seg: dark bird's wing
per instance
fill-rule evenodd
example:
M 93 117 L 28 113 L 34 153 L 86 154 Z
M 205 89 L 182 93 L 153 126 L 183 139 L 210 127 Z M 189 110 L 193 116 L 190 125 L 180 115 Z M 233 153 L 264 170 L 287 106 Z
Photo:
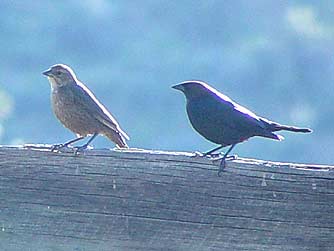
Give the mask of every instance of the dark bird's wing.
M 254 113 L 246 108 L 233 101 L 228 97 L 220 93 L 214 93 L 218 96 L 218 100 L 222 104 L 220 109 L 222 113 L 226 113 L 227 117 L 229 118 L 229 122 L 227 126 L 234 130 L 239 131 L 240 137 L 243 137 L 243 132 L 245 137 L 256 136 L 261 136 L 279 140 L 281 140 L 284 138 L 282 136 L 274 134 L 270 129 L 270 125 L 271 121 L 265 119 L 258 116 Z
M 129 140 L 129 136 L 121 129 L 119 125 L 115 119 L 105 107 L 99 102 L 91 91 L 83 84 L 79 82 L 77 84 L 72 86 L 80 91 L 75 92 L 79 94 L 78 99 L 79 99 L 83 100 L 82 104 L 86 109 L 89 114 L 102 123 L 107 127 L 122 135 L 125 139 Z
M 249 110 L 234 102 L 226 96 L 218 92 L 211 95 L 203 96 L 194 100 L 189 100 L 187 107 L 187 111 L 191 122 L 194 128 L 202 135 L 209 140 L 222 145 L 229 145 L 244 141 L 250 137 L 257 135 L 277 139 L 279 137 L 268 130 L 266 122 Z
M 234 110 L 238 112 L 234 113 L 234 114 L 237 119 L 243 126 L 243 120 L 246 126 L 247 125 L 255 130 L 254 131 L 254 136 L 261 136 L 279 140 L 281 140 L 284 138 L 280 135 L 278 135 L 274 134 L 270 128 L 272 122 L 264 118 L 258 116 L 246 108 L 238 104 L 233 102 Z
M 264 135 L 260 135 L 258 136 L 263 136 L 275 139 L 282 140 L 283 136 L 275 134 L 271 132 L 283 130 L 295 132 L 309 133 L 313 131 L 312 130 L 308 128 L 302 128 L 291 126 L 282 125 L 278 123 L 274 122 L 262 117 L 260 117 L 255 114 L 246 108 L 234 102 L 226 96 L 220 93 L 218 93 L 219 98 L 224 102 L 228 104 L 228 106 L 233 107 L 234 110 L 238 112 L 238 113 L 233 114 L 240 119 L 248 118 L 247 119 L 247 121 L 251 121 L 257 126 L 259 126 L 265 130 L 263 131 Z
M 235 111 L 233 112 L 236 117 L 237 118 L 241 119 L 246 118 L 244 117 L 250 118 L 259 126 L 263 127 L 264 125 L 260 122 L 260 118 L 257 115 L 246 108 L 240 105 L 233 101 L 227 96 L 213 89 L 214 91 L 213 90 L 212 98 L 216 100 L 216 102 L 221 103 L 222 107 L 224 110 L 228 110 L 232 111 L 230 112 Z

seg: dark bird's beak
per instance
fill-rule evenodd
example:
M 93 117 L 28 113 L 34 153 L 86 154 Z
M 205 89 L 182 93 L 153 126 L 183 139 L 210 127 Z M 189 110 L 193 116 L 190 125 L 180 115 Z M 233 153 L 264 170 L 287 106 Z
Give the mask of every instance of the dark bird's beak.
M 183 92 L 184 90 L 184 86 L 182 84 L 178 84 L 173 86 L 172 87 L 172 88 Z
M 53 70 L 49 69 L 41 73 L 44 75 L 49 77 L 53 75 L 52 74 L 51 71 Z

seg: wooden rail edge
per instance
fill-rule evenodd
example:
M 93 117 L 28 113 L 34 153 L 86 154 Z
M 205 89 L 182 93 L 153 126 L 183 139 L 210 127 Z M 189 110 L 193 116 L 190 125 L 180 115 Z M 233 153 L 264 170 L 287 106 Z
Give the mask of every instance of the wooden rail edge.
M 67 149 L 63 152 L 51 152 L 48 145 L 27 145 L 25 146 L 0 146 L 0 250 L 78 250 L 247 250 L 333 250 L 334 244 L 334 166 L 282 163 L 240 158 L 227 162 L 227 166 L 221 177 L 216 176 L 219 163 L 203 157 L 194 157 L 194 153 L 158 151 L 137 149 L 122 150 L 87 150 L 75 156 L 72 149 Z

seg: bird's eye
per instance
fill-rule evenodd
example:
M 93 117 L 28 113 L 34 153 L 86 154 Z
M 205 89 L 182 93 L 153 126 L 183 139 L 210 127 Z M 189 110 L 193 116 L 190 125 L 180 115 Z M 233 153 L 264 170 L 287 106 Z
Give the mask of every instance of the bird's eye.
M 56 73 L 57 76 L 60 76 L 61 74 L 60 70 L 59 72 L 58 70 Z

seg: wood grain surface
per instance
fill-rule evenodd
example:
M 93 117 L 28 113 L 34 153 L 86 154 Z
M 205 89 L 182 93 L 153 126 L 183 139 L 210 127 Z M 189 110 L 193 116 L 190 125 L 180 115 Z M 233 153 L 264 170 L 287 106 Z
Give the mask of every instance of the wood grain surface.
M 221 177 L 217 176 L 219 162 L 201 157 L 194 157 L 194 153 L 153 151 L 137 149 L 131 149 L 126 151 L 114 150 L 88 150 L 78 155 L 74 154 L 72 149 L 66 149 L 62 152 L 50 152 L 50 147 L 43 145 L 32 145 L 28 146 L 0 146 L 0 250 L 67 250 L 83 251 L 90 250 L 264 250 L 276 251 L 299 250 L 334 251 L 334 166 L 281 163 L 240 158 L 227 162 L 227 166 Z

